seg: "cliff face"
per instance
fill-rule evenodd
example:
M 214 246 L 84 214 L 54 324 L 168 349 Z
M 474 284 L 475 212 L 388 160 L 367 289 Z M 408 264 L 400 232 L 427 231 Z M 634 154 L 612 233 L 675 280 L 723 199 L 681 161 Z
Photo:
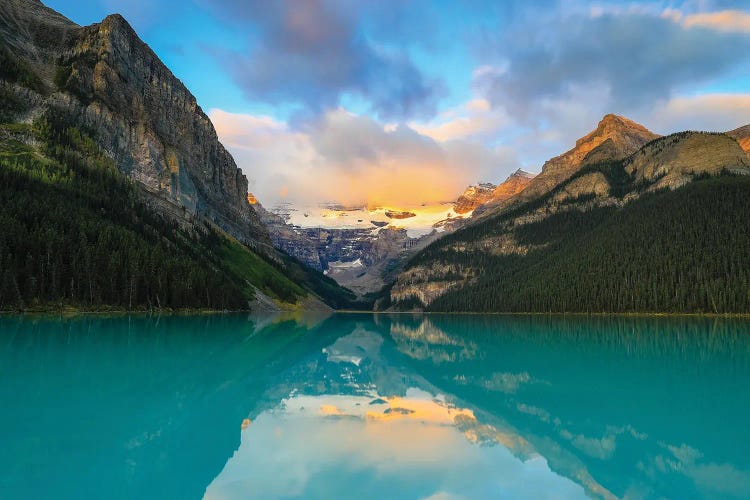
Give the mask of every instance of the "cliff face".
M 229 154 L 219 142 L 213 126 L 192 95 L 138 36 L 120 15 L 111 15 L 98 24 L 80 27 L 34 0 L 8 0 L 0 4 L 0 33 L 3 43 L 12 55 L 33 69 L 43 82 L 43 87 L 32 90 L 16 83 L 4 82 L 4 89 L 24 104 L 15 119 L 29 122 L 41 116 L 52 114 L 83 130 L 91 130 L 98 146 L 114 160 L 118 168 L 137 183 L 155 208 L 180 222 L 188 223 L 198 217 L 205 217 L 241 241 L 256 248 L 270 248 L 270 240 L 259 218 L 247 200 L 247 180 Z
M 481 183 L 477 185 L 469 186 L 459 197 L 454 204 L 454 211 L 458 214 L 464 214 L 472 211 L 479 206 L 492 200 L 492 196 L 496 186 L 490 183 Z
M 726 133 L 729 136 L 736 140 L 740 146 L 746 153 L 750 158 L 750 125 L 747 125 Z
M 467 188 L 463 194 L 459 197 L 454 205 L 454 211 L 458 214 L 464 214 L 474 210 L 483 205 L 492 204 L 498 204 L 514 196 L 524 190 L 535 176 L 520 169 L 518 169 L 503 182 L 496 186 L 489 183 L 485 183 Z

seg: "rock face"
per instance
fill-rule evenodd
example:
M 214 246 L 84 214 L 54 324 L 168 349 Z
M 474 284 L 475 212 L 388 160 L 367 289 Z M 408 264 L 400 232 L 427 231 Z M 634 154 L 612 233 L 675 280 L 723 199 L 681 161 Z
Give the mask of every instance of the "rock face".
M 626 162 L 625 169 L 627 173 L 634 177 L 636 183 L 652 183 L 651 190 L 667 187 L 674 188 L 690 181 L 693 176 L 700 174 L 716 175 L 724 170 L 736 173 L 745 173 L 750 166 L 750 160 L 736 141 L 724 134 L 689 132 L 684 132 L 664 137 L 645 146 L 629 158 Z
M 56 114 L 80 129 L 93 131 L 98 146 L 114 159 L 119 169 L 137 183 L 155 208 L 180 222 L 186 223 L 200 216 L 208 219 L 241 241 L 256 248 L 270 249 L 270 240 L 259 218 L 247 199 L 247 180 L 229 154 L 219 142 L 213 126 L 192 95 L 137 35 L 123 17 L 112 14 L 98 24 L 80 27 L 34 0 L 4 0 L 0 5 L 0 35 L 11 53 L 31 66 L 43 81 L 46 92 L 31 93 L 15 84 L 6 85 L 6 89 L 25 102 L 26 108 L 16 119 L 29 121 L 46 114 Z
M 526 201 L 539 197 L 569 178 L 584 165 L 592 164 L 605 161 L 622 159 L 632 154 L 649 142 L 660 136 L 650 131 L 643 126 L 626 118 L 612 114 L 607 114 L 599 123 L 595 130 L 576 141 L 575 147 L 563 154 L 545 162 L 541 173 L 534 178 L 524 190 L 511 200 L 516 201 Z
M 511 199 L 525 190 L 537 175 L 518 169 L 502 183 L 494 188 L 490 194 L 487 200 L 473 208 L 474 212 L 471 216 L 479 217 L 484 213 L 490 211 L 499 206 L 503 205 L 506 201 Z
M 269 233 L 274 246 L 316 270 L 324 272 L 340 284 L 361 295 L 379 290 L 391 279 L 395 278 L 393 266 L 397 262 L 406 258 L 436 239 L 436 233 L 416 238 L 410 237 L 405 229 L 390 227 L 384 227 L 369 229 L 336 229 L 316 227 L 310 228 L 294 226 L 287 223 L 284 218 L 265 209 L 261 204 L 257 202 L 254 206 Z
M 481 183 L 477 185 L 469 186 L 459 197 L 454 204 L 454 211 L 458 214 L 464 214 L 472 211 L 479 206 L 492 200 L 493 193 L 496 187 L 499 187 L 491 183 Z
M 729 136 L 736 140 L 740 146 L 746 153 L 750 158 L 750 125 L 747 125 L 726 133 Z
M 482 205 L 493 204 L 499 204 L 521 192 L 527 187 L 535 175 L 519 169 L 512 174 L 502 183 L 496 186 L 490 183 L 484 183 L 469 187 L 457 200 L 454 206 L 454 211 L 458 214 L 464 214 L 473 211 Z

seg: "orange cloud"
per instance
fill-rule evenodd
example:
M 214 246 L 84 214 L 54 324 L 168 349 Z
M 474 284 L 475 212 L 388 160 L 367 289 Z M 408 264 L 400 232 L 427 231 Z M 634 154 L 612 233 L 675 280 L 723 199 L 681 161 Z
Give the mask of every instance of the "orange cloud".
M 502 178 L 518 164 L 515 154 L 511 149 L 488 148 L 479 143 L 459 140 L 443 141 L 404 125 L 384 125 L 372 119 L 339 109 L 330 112 L 301 130 L 292 130 L 285 124 L 268 117 L 231 113 L 215 109 L 209 113 L 219 136 L 251 182 L 250 189 L 263 204 L 271 205 L 283 199 L 299 205 L 311 205 L 331 201 L 347 205 L 370 206 L 409 206 L 453 200 L 469 185 L 485 179 L 494 180 Z M 471 109 L 482 109 L 481 103 L 472 103 Z
M 679 10 L 673 9 L 668 9 L 664 11 L 663 16 L 688 28 L 695 27 L 707 28 L 723 32 L 750 33 L 750 13 L 738 10 L 727 10 L 712 12 L 708 12 L 684 15 Z

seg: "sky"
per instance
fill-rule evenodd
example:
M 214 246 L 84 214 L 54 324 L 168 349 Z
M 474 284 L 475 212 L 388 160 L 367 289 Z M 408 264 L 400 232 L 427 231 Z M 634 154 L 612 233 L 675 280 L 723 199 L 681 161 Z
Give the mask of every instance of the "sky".
M 750 122 L 750 0 L 588 1 L 570 0 L 154 0 L 45 0 L 46 4 L 82 25 L 98 22 L 108 14 L 120 12 L 180 80 L 184 82 L 213 121 L 220 138 L 249 179 L 250 189 L 266 207 L 283 202 L 308 206 L 323 202 L 375 206 L 408 206 L 455 199 L 470 183 L 500 182 L 518 168 L 537 173 L 546 160 L 569 149 L 608 112 L 626 116 L 661 134 L 684 130 L 727 131 Z

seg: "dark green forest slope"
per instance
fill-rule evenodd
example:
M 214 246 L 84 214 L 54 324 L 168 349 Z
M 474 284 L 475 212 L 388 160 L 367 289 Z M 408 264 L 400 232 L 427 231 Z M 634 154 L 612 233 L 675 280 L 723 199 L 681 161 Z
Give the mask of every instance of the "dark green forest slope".
M 482 251 L 451 251 L 451 244 L 487 234 L 529 207 L 521 207 L 505 215 L 447 237 L 417 256 L 409 265 L 416 266 L 437 260 L 443 265 L 469 266 L 481 270 L 465 284 L 433 300 L 426 309 L 430 311 L 641 312 L 666 312 L 749 313 L 750 306 L 750 177 L 724 174 L 716 177 L 704 176 L 679 189 L 648 194 L 620 208 L 612 207 L 562 211 L 541 220 L 520 226 L 514 233 L 519 243 L 536 248 L 525 255 L 494 256 Z M 420 303 L 413 301 L 401 307 L 411 307 Z
M 280 262 L 261 256 L 204 222 L 198 220 L 193 228 L 184 228 L 154 212 L 145 204 L 139 191 L 97 147 L 89 134 L 67 124 L 64 118 L 51 114 L 36 121 L 33 126 L 22 124 L 2 124 L 0 147 L 0 311 L 71 306 L 84 309 L 119 308 L 133 309 L 168 308 L 247 309 L 257 288 L 279 302 L 294 303 L 313 292 L 335 307 L 346 305 L 353 296 L 325 277 L 284 256 Z M 32 136 L 39 146 L 34 148 L 11 138 L 15 135 Z

